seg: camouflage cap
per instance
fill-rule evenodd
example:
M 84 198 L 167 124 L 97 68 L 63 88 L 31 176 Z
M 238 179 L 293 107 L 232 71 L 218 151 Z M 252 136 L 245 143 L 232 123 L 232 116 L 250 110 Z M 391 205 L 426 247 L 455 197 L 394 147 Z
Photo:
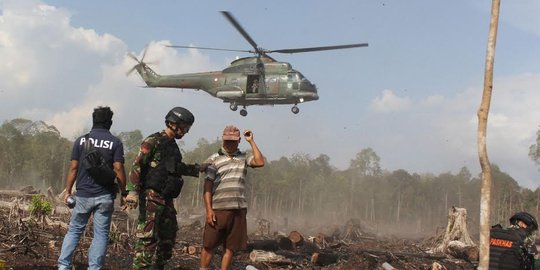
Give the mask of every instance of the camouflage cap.
M 227 125 L 223 131 L 223 134 L 222 139 L 225 140 L 234 140 L 236 141 L 240 139 L 240 132 L 238 128 L 234 126 L 230 125 L 228 127 Z

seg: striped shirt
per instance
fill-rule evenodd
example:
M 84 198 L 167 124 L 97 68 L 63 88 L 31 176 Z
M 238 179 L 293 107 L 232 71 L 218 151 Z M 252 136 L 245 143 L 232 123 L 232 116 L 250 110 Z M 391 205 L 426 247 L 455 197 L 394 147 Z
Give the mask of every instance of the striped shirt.
M 253 155 L 238 151 L 233 156 L 229 156 L 225 154 L 216 153 L 209 157 L 205 163 L 211 163 L 216 169 L 216 175 L 214 179 L 207 178 L 208 182 L 213 180 L 212 208 L 215 210 L 232 209 L 242 209 L 247 208 L 247 203 L 245 193 L 245 179 L 247 172 L 247 168 L 253 159 Z

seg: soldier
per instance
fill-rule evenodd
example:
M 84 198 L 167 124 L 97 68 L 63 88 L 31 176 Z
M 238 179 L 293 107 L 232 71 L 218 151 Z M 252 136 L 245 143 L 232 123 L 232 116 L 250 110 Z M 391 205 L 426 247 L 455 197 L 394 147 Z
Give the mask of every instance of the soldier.
M 182 162 L 182 156 L 175 139 L 180 139 L 187 133 L 194 122 L 194 117 L 190 111 L 181 107 L 175 107 L 169 111 L 165 118 L 166 129 L 151 135 L 142 142 L 139 153 L 135 159 L 129 176 L 130 180 L 128 187 L 129 193 L 126 198 L 126 206 L 132 210 L 139 205 L 138 225 L 136 235 L 137 239 L 134 247 L 135 253 L 133 264 L 133 269 L 147 269 L 152 266 L 162 269 L 168 260 L 172 257 L 172 253 L 178 228 L 173 200 L 179 195 L 183 185 L 182 175 L 198 177 L 199 171 L 199 164 L 188 165 Z
M 534 269 L 534 257 L 537 252 L 534 239 L 535 234 L 538 229 L 538 224 L 536 218 L 527 212 L 517 212 L 509 219 L 510 223 L 510 227 L 503 228 L 501 224 L 493 225 L 490 231 L 490 251 L 489 270 L 501 270 L 512 269 L 527 270 Z
M 265 162 L 263 156 L 254 140 L 253 132 L 249 130 L 244 131 L 244 137 L 251 147 L 252 153 L 248 155 L 237 148 L 240 142 L 240 130 L 233 126 L 226 126 L 223 132 L 223 146 L 219 151 L 211 156 L 204 162 L 206 169 L 206 174 L 204 186 L 204 200 L 206 211 L 206 221 L 203 238 L 203 248 L 200 259 L 200 269 L 208 269 L 216 247 L 222 244 L 224 252 L 221 263 L 221 270 L 229 269 L 235 251 L 245 249 L 247 244 L 247 223 L 246 219 L 247 203 L 245 196 L 245 180 L 248 167 L 256 168 L 264 166 Z
M 511 225 L 509 226 L 512 228 L 521 228 L 527 233 L 524 242 L 525 245 L 528 250 L 536 255 L 539 252 L 536 250 L 535 239 L 536 232 L 538 229 L 538 224 L 536 218 L 527 212 L 518 212 L 513 215 L 509 220 Z
M 254 79 L 251 87 L 251 93 L 258 93 L 259 82 L 258 79 Z

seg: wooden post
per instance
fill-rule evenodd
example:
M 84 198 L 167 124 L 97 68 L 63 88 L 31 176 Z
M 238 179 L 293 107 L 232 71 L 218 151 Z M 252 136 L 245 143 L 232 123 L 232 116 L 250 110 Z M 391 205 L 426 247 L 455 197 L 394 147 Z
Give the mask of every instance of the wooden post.
M 481 104 L 477 114 L 478 118 L 478 129 L 477 136 L 479 159 L 482 170 L 482 180 L 480 210 L 480 235 L 479 252 L 480 256 L 478 270 L 489 270 L 489 249 L 490 227 L 490 210 L 491 188 L 492 179 L 490 163 L 488 158 L 486 144 L 486 135 L 488 116 L 493 85 L 493 69 L 499 14 L 500 0 L 492 0 L 492 7 L 486 57 L 483 94 Z

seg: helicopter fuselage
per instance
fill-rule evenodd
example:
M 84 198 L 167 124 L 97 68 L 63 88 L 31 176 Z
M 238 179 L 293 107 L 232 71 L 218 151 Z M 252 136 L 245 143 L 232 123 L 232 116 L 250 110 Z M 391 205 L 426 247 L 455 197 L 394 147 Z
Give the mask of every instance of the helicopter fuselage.
M 231 110 L 235 106 L 288 104 L 296 104 L 309 101 L 318 100 L 317 88 L 299 72 L 293 69 L 289 63 L 276 61 L 268 57 L 249 57 L 238 59 L 232 62 L 230 66 L 221 71 L 168 75 L 159 75 L 144 63 L 135 68 L 149 87 L 160 87 L 202 90 L 213 96 L 231 104 Z
M 279 62 L 268 55 L 272 53 L 284 53 L 288 54 L 367 47 L 368 43 L 361 43 L 326 46 L 281 49 L 277 50 L 268 50 L 258 46 L 255 41 L 232 15 L 229 11 L 220 11 L 251 46 L 253 50 L 242 50 L 206 47 L 169 45 L 166 47 L 243 52 L 254 53 L 256 57 L 244 57 L 231 62 L 230 66 L 221 71 L 188 74 L 166 75 L 160 75 L 154 72 L 144 61 L 146 53 L 145 49 L 140 60 L 134 55 L 130 53 L 127 55 L 138 63 L 126 73 L 129 75 L 135 69 L 149 87 L 187 88 L 205 91 L 214 97 L 220 98 L 223 102 L 230 103 L 230 109 L 236 111 L 239 105 L 245 107 L 239 112 L 243 116 L 247 115 L 246 105 L 259 105 L 294 104 L 291 110 L 295 115 L 299 112 L 298 103 L 319 100 L 316 86 L 308 80 L 298 71 L 293 69 L 288 62 Z

